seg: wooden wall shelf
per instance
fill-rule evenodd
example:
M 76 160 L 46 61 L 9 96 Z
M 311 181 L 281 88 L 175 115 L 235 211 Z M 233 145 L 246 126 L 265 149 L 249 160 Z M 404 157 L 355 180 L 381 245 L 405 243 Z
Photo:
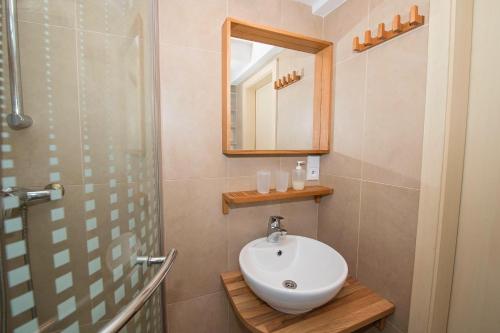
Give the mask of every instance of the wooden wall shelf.
M 247 285 L 239 271 L 221 273 L 221 279 L 231 304 L 236 314 L 243 323 L 251 332 L 258 333 L 284 332 L 289 333 L 317 332 L 342 333 L 353 332 L 374 323 L 379 330 L 383 330 L 386 318 L 395 311 L 395 307 L 392 303 L 378 295 L 354 279 L 348 278 L 342 289 L 336 297 L 323 306 L 305 314 L 296 315 L 284 314 L 272 308 L 256 296 Z
M 304 189 L 299 191 L 289 188 L 287 192 L 277 192 L 276 190 L 272 190 L 267 194 L 261 194 L 254 190 L 250 191 L 230 192 L 222 194 L 223 213 L 228 215 L 231 205 L 247 204 L 265 202 L 288 200 L 307 198 L 310 197 L 315 199 L 315 201 L 319 203 L 321 197 L 332 194 L 334 189 L 323 186 L 306 186 Z

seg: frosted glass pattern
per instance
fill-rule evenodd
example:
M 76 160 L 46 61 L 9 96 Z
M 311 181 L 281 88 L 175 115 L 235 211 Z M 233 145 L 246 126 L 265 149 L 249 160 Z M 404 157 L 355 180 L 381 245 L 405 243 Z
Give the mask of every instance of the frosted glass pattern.
M 43 187 L 50 183 L 62 183 L 66 194 L 54 193 L 50 202 L 25 208 L 16 197 L 4 197 L 0 232 L 2 264 L 2 292 L 4 296 L 6 320 L 1 323 L 6 332 L 93 332 L 99 329 L 132 299 L 151 278 L 157 269 L 134 264 L 137 255 L 160 255 L 159 211 L 157 163 L 155 150 L 152 46 L 152 18 L 153 0 L 52 0 L 26 1 L 18 0 L 19 33 L 25 112 L 33 118 L 35 124 L 27 130 L 11 131 L 4 118 L 11 112 L 4 14 L 2 7 L 0 70 L 1 150 L 1 176 L 2 188 L 17 186 L 32 188 Z M 123 330 L 129 332 L 163 332 L 160 294 L 156 294 Z

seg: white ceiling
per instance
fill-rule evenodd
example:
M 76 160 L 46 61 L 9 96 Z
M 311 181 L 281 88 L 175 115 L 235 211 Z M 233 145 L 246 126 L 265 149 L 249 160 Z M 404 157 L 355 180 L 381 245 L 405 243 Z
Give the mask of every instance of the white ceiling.
M 313 14 L 318 15 L 323 17 L 327 15 L 331 12 L 338 8 L 340 6 L 345 2 L 348 0 L 295 0 L 295 1 L 303 3 L 310 6 Z
M 238 85 L 256 72 L 279 54 L 283 49 L 279 47 L 246 40 L 231 37 L 231 85 Z

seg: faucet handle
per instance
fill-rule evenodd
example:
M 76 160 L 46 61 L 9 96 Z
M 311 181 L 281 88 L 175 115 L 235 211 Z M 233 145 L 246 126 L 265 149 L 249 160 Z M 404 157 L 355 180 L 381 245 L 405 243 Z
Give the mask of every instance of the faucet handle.
M 275 216 L 270 216 L 270 219 L 269 220 L 273 222 L 276 221 L 280 221 L 284 219 L 285 218 L 281 216 L 277 216 L 277 215 Z
M 281 216 L 279 216 L 275 215 L 277 216 L 270 216 L 269 220 L 269 224 L 272 225 L 274 224 L 279 227 L 281 223 L 281 219 L 282 220 L 285 218 Z

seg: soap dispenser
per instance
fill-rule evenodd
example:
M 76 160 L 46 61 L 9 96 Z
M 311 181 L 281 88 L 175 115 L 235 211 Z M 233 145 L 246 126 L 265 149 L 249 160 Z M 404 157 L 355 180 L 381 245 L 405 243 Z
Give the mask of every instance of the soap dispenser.
M 297 161 L 297 165 L 295 169 L 292 172 L 292 186 L 294 190 L 303 190 L 304 188 L 306 176 L 306 172 L 303 168 L 304 164 L 305 166 L 305 161 Z

